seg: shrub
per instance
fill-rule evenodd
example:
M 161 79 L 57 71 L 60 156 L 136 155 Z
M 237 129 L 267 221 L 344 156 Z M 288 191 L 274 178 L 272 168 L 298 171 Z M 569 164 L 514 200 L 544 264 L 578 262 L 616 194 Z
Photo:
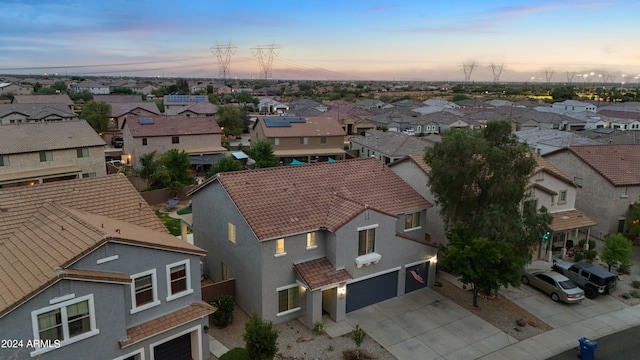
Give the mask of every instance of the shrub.
M 594 260 L 598 254 L 596 250 L 591 250 L 591 249 L 589 250 L 585 250 L 584 253 L 585 258 L 590 262 Z
M 590 239 L 589 242 L 589 250 L 595 250 L 596 246 L 596 241 L 592 239 Z M 579 241 L 579 248 L 583 250 L 584 250 L 587 240 L 585 239 L 583 239 Z
M 578 250 L 574 252 L 574 258 L 576 262 L 580 262 L 580 261 L 584 260 L 585 256 L 583 251 Z
M 366 333 L 361 328 L 360 329 L 359 324 L 355 326 L 355 328 L 352 333 L 352 337 L 356 345 L 356 355 L 357 359 L 360 359 L 360 353 L 359 351 L 360 347 L 366 336 Z
M 630 264 L 628 263 L 622 263 L 618 268 L 618 272 L 622 274 L 630 274 L 631 270 L 630 268 Z
M 273 322 L 266 320 L 264 320 L 254 313 L 246 323 L 243 335 L 243 339 L 246 344 L 246 349 L 251 359 L 252 360 L 272 360 L 278 350 L 277 345 L 278 332 L 273 327 Z
M 317 334 L 324 334 L 324 325 L 322 321 L 318 321 L 314 323 L 314 326 L 313 331 Z
M 249 360 L 251 359 L 246 349 L 238 347 L 239 348 L 234 348 L 230 350 L 224 354 L 218 359 L 220 360 Z
M 214 312 L 212 316 L 213 322 L 218 328 L 223 328 L 227 326 L 232 323 L 233 319 L 234 306 L 235 304 L 233 297 L 226 295 L 224 296 L 217 297 L 210 301 L 211 305 L 217 308 L 216 312 Z
M 637 288 L 635 289 L 640 289 L 640 281 L 638 280 L 633 280 L 632 283 L 632 287 Z
M 630 290 L 630 295 L 634 298 L 640 298 L 640 292 L 637 290 L 632 290 L 631 292 Z

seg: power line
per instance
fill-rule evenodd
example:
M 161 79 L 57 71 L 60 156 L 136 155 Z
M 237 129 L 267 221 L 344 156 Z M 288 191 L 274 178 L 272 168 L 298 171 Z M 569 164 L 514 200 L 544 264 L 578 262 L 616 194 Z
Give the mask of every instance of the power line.
M 472 72 L 476 67 L 475 61 L 470 64 L 467 64 L 463 63 L 463 65 L 462 65 L 465 77 L 465 81 L 470 81 Z
M 229 43 L 224 45 L 219 45 L 216 41 L 216 47 L 212 46 L 211 49 L 212 53 L 217 56 L 219 68 L 219 75 L 223 80 L 227 80 L 230 76 L 230 68 L 231 56 L 235 54 L 237 47 L 232 45 L 230 40 Z
M 269 45 L 257 45 L 253 48 L 251 48 L 253 55 L 258 58 L 259 63 L 260 67 L 260 72 L 261 78 L 267 79 L 272 78 L 272 74 L 273 60 L 274 56 L 278 56 L 279 52 L 280 46 L 275 44 L 273 42 Z
M 551 80 L 554 74 L 554 70 L 544 70 L 547 84 L 550 84 L 551 82 Z
M 487 68 L 490 68 L 492 70 L 494 82 L 499 82 L 501 73 L 502 73 L 504 66 L 503 64 L 498 65 L 492 64 Z

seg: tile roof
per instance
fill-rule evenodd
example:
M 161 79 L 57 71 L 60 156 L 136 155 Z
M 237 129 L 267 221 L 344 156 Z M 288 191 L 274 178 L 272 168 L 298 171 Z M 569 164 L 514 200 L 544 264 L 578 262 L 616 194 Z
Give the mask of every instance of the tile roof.
M 110 104 L 123 103 L 138 103 L 143 101 L 142 95 L 138 94 L 107 94 L 96 94 L 93 96 L 93 100 L 98 102 L 102 101 L 106 102 Z M 151 102 L 150 103 L 155 105 L 155 103 Z
M 346 269 L 342 269 L 338 270 L 325 256 L 321 258 L 312 260 L 297 264 L 294 265 L 294 268 L 311 290 L 314 290 L 326 286 L 344 282 L 352 278 Z
M 68 106 L 72 106 L 74 103 L 67 94 L 57 94 L 55 95 L 15 95 L 14 98 L 13 103 L 18 104 L 50 104 L 59 103 L 66 104 L 68 109 Z
M 568 176 L 541 156 L 536 155 L 536 166 L 534 169 L 534 174 L 540 171 L 545 171 L 566 182 L 570 184 L 575 186 L 573 179 Z
M 4 125 L 0 126 L 0 154 L 13 154 L 87 147 L 104 146 L 105 142 L 85 120 L 77 121 L 63 121 Z
M 593 226 L 597 224 L 595 221 L 590 218 L 585 214 L 578 210 L 571 210 L 567 211 L 557 212 L 551 214 L 553 218 L 551 225 L 549 227 L 551 230 L 557 232 L 570 230 L 585 227 Z
M 391 131 L 367 130 L 364 136 L 360 135 L 354 136 L 349 140 L 353 143 L 363 145 L 377 152 L 393 156 L 401 156 L 417 154 L 424 154 L 425 148 L 433 146 L 433 142 L 426 140 L 421 137 L 407 135 L 399 132 Z
M 37 121 L 53 115 L 63 119 L 75 119 L 79 116 L 71 112 L 69 106 L 62 103 L 14 103 L 12 104 L 0 104 L 0 118 L 16 113 L 21 114 L 27 117 L 27 120 Z
M 177 114 L 181 114 L 185 112 L 193 112 L 197 114 L 201 114 L 203 115 L 210 114 L 214 114 L 218 111 L 218 107 L 214 104 L 207 102 L 199 102 L 197 103 L 191 103 L 187 105 L 182 108 L 179 108 L 174 110 Z
M 583 161 L 615 186 L 640 185 L 640 144 L 615 144 L 609 145 L 573 146 L 566 149 Z
M 141 101 L 139 102 L 125 102 L 111 103 L 111 109 L 112 107 L 111 116 L 114 117 L 118 117 L 134 111 L 137 109 L 142 109 L 155 114 L 160 115 L 160 112 L 156 104 L 151 102 L 145 102 Z
M 194 303 L 187 307 L 127 329 L 127 339 L 119 342 L 120 347 L 124 348 L 133 344 L 163 332 L 187 323 L 204 317 L 214 313 L 217 309 L 209 304 L 203 303 Z
M 311 137 L 326 136 L 345 136 L 345 131 L 335 118 L 320 116 L 318 117 L 306 117 L 304 122 L 291 122 L 289 127 L 269 127 L 265 125 L 264 118 L 259 118 L 255 126 L 259 126 L 262 127 L 264 133 L 267 138 L 271 138 L 276 137 L 280 138 L 291 137 L 302 137 L 307 136 Z
M 396 216 L 405 212 L 430 207 L 429 203 L 394 172 L 381 162 L 373 157 L 341 161 L 223 173 L 211 178 L 190 193 L 192 195 L 212 182 L 217 181 L 221 184 L 253 230 L 259 240 L 267 240 L 323 228 L 334 231 L 368 208 L 383 213 Z
M 128 126 L 133 137 L 173 136 L 188 135 L 213 134 L 221 134 L 221 130 L 213 117 L 187 117 L 180 115 L 173 115 L 169 116 L 139 117 L 142 118 L 149 118 L 153 119 L 153 124 L 140 124 L 137 117 L 127 118 L 123 126 Z

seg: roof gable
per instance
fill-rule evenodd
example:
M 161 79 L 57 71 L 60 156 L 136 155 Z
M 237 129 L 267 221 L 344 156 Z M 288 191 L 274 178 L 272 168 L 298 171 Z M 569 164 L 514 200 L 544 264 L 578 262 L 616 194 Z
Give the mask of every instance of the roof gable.
M 2 125 L 0 128 L 0 153 L 5 154 L 11 154 L 68 149 L 87 147 L 104 146 L 105 142 L 85 120 L 78 120 L 76 121 L 62 121 L 18 124 Z
M 609 145 L 573 146 L 566 149 L 568 150 L 605 178 L 615 186 L 640 185 L 640 144 L 615 144 Z

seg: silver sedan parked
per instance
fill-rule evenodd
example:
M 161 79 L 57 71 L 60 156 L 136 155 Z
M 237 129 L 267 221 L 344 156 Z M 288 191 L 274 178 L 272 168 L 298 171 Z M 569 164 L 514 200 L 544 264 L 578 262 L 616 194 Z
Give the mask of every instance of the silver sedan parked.
M 584 298 L 584 291 L 577 286 L 573 281 L 561 274 L 551 270 L 541 270 L 529 269 L 524 272 L 522 276 L 522 281 L 524 284 L 528 284 L 544 292 L 549 295 L 554 302 L 561 301 L 569 303 L 581 302 Z

